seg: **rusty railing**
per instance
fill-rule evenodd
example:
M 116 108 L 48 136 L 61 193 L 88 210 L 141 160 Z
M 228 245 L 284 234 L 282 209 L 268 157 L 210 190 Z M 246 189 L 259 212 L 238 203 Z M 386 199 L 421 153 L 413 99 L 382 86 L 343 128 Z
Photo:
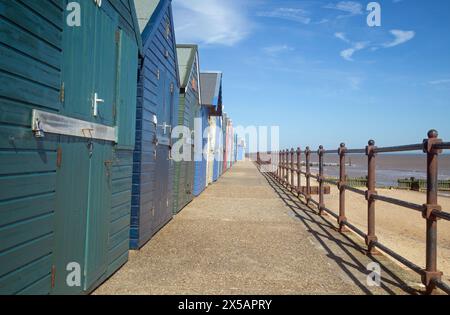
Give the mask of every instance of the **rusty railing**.
M 337 150 L 325 150 L 322 145 L 313 153 L 308 146 L 302 153 L 301 148 L 279 151 L 275 159 L 273 154 L 270 161 L 263 161 L 259 152 L 257 156 L 257 164 L 262 165 L 271 164 L 270 175 L 299 197 L 304 196 L 307 206 L 314 204 L 318 209 L 320 215 L 327 213 L 336 219 L 340 232 L 345 232 L 349 229 L 364 238 L 369 253 L 374 254 L 377 248 L 417 273 L 421 276 L 422 282 L 425 286 L 427 294 L 431 294 L 438 288 L 450 295 L 450 286 L 442 280 L 443 273 L 437 269 L 437 223 L 440 219 L 450 221 L 450 213 L 442 211 L 441 207 L 438 203 L 438 155 L 450 148 L 450 142 L 444 142 L 438 138 L 437 130 L 431 130 L 425 140 L 418 144 L 379 148 L 375 146 L 375 141 L 370 140 L 364 149 L 348 149 L 343 142 Z M 385 196 L 379 195 L 376 189 L 376 169 L 377 153 L 408 152 L 409 151 L 423 151 L 427 158 L 427 182 L 426 203 L 421 205 Z M 376 235 L 376 224 L 375 205 L 376 201 L 380 201 L 420 212 L 426 223 L 426 267 L 422 268 L 380 243 Z M 347 156 L 352 154 L 365 154 L 367 158 L 367 190 L 363 190 L 349 186 L 346 182 L 347 177 L 345 160 Z M 363 232 L 348 221 L 346 215 L 346 190 L 364 196 L 367 202 L 367 232 Z M 337 153 L 339 157 L 339 182 L 334 181 L 324 178 L 324 156 Z M 339 205 L 338 214 L 326 207 L 324 197 L 324 184 L 337 186 L 339 193 Z M 317 154 L 319 159 L 319 170 L 318 175 L 312 174 L 310 168 L 312 153 Z M 315 179 L 319 185 L 318 190 L 319 202 L 311 198 L 311 178 Z M 301 156 L 303 152 L 305 159 L 305 172 L 302 168 Z M 302 174 L 306 180 L 306 185 L 302 186 Z M 293 160 L 296 155 L 296 164 Z M 295 173 L 298 177 L 295 182 Z

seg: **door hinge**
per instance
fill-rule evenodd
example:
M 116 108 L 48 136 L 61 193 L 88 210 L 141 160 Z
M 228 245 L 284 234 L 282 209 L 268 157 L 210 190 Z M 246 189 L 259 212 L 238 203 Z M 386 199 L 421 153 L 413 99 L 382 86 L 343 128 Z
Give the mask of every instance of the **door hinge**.
M 53 264 L 51 270 L 51 288 L 54 288 L 55 286 L 55 280 L 56 272 L 56 268 Z
M 60 168 L 62 163 L 62 148 L 60 147 L 58 147 L 57 152 L 57 158 L 56 165 L 57 163 L 57 168 Z
M 63 103 L 64 103 L 65 99 L 65 86 L 64 82 L 61 83 L 60 92 L 60 102 Z

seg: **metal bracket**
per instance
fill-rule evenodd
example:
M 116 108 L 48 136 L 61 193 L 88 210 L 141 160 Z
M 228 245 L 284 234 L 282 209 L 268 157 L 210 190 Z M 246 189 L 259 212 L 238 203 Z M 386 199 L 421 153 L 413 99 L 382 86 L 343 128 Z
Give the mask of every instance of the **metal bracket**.
M 422 279 L 422 283 L 426 286 L 428 287 L 433 281 L 440 281 L 443 275 L 443 273 L 439 271 L 434 272 L 424 271 L 421 277 Z
M 439 220 L 441 219 L 433 214 L 434 211 L 438 211 L 438 212 L 442 211 L 442 207 L 440 205 L 436 205 L 424 204 L 423 206 L 424 208 L 422 213 L 422 217 L 425 219 L 429 220 L 431 219 L 435 220 Z
M 346 181 L 339 181 L 337 184 L 338 191 L 339 189 L 340 191 L 344 189 L 345 189 L 346 185 L 347 185 Z
M 366 152 L 366 156 L 372 156 L 376 154 L 375 151 L 377 148 L 377 147 L 373 145 L 369 145 L 368 147 L 367 145 L 365 150 L 366 150 L 365 154 Z
M 344 225 L 347 221 L 347 218 L 344 216 L 339 216 L 337 220 L 338 221 L 338 225 L 340 226 Z
M 437 144 L 439 144 L 443 142 L 442 139 L 434 138 L 428 138 L 430 139 L 425 139 L 423 142 L 423 151 L 424 153 L 433 154 L 440 154 L 444 151 L 441 149 L 433 149 L 433 146 Z
M 375 236 L 368 236 L 368 234 L 365 238 L 365 242 L 367 246 L 372 247 L 374 242 L 377 242 L 378 240 L 379 239 Z
M 61 115 L 34 109 L 32 112 L 32 122 L 31 126 L 34 133 L 38 132 L 62 135 L 85 138 L 102 140 L 114 142 L 117 142 L 116 132 L 116 128 L 100 124 L 98 124 Z M 88 134 L 85 132 L 89 130 Z
M 377 191 L 373 191 L 367 190 L 365 193 L 365 197 L 366 201 L 372 200 L 373 198 L 373 196 L 377 196 L 378 194 L 378 192 Z
M 343 146 L 339 147 L 338 151 L 338 155 L 340 156 L 346 153 L 347 152 L 347 148 L 344 146 L 345 147 L 341 147 Z

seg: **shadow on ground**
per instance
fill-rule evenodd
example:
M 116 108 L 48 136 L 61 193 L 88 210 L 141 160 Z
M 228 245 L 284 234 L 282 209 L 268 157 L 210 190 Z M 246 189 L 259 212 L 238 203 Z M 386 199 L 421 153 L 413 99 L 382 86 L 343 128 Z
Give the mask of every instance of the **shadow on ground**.
M 404 269 L 382 254 L 376 255 L 372 255 L 368 254 L 363 240 L 351 232 L 342 233 L 338 232 L 337 223 L 332 222 L 333 218 L 328 215 L 321 216 L 311 207 L 306 205 L 304 201 L 292 193 L 289 189 L 282 185 L 273 178 L 270 173 L 261 172 L 269 184 L 280 198 L 291 211 L 293 216 L 297 219 L 301 221 L 314 240 L 325 252 L 327 257 L 335 263 L 351 280 L 362 292 L 362 294 L 387 294 L 391 295 L 400 294 L 411 294 L 416 295 L 422 293 L 420 279 L 415 273 Z M 381 270 L 381 283 L 379 287 L 373 286 L 368 286 L 367 282 L 361 280 L 361 273 L 368 275 L 367 265 L 371 262 L 379 263 Z

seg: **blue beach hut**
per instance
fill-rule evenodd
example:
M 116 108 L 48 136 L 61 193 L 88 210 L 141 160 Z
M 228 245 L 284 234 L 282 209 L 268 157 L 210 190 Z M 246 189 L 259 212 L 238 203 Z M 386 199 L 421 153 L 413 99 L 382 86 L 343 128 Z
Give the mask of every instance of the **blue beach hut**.
M 139 64 L 137 105 L 136 118 L 136 140 L 133 161 L 133 187 L 132 194 L 130 248 L 139 249 L 173 217 L 173 162 L 171 158 L 171 130 L 177 123 L 177 116 L 179 92 L 179 77 L 171 0 L 134 0 L 136 8 L 143 45 L 143 55 Z

